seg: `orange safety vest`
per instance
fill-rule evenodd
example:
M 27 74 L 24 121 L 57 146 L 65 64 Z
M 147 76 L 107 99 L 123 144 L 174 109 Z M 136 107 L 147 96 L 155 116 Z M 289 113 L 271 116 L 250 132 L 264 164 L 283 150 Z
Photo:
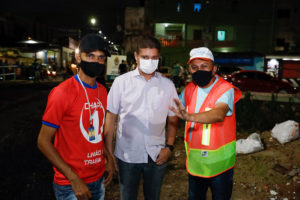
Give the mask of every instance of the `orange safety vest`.
M 226 116 L 223 122 L 218 122 L 211 124 L 194 123 L 193 127 L 191 126 L 193 122 L 186 122 L 185 133 L 185 146 L 187 155 L 186 162 L 186 167 L 189 174 L 196 176 L 208 178 L 213 177 L 226 171 L 232 168 L 235 164 L 236 134 L 235 106 L 233 106 L 232 116 Z M 208 95 L 204 101 L 199 111 L 199 113 L 207 111 L 214 108 L 217 101 L 223 94 L 231 88 L 234 88 L 234 104 L 240 99 L 242 95 L 241 91 L 220 77 L 218 75 L 218 80 L 211 89 Z M 185 87 L 184 99 L 185 97 L 185 107 L 188 113 L 196 113 L 197 93 L 199 87 L 192 82 Z

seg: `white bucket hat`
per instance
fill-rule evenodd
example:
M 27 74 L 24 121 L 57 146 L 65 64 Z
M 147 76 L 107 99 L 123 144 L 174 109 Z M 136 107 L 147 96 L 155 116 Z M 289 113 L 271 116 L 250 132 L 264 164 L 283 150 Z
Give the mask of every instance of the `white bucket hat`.
M 190 58 L 188 62 L 186 63 L 189 64 L 192 60 L 196 59 L 209 60 L 214 61 L 214 58 L 212 53 L 208 48 L 204 47 L 198 47 L 200 48 L 195 48 L 190 51 Z

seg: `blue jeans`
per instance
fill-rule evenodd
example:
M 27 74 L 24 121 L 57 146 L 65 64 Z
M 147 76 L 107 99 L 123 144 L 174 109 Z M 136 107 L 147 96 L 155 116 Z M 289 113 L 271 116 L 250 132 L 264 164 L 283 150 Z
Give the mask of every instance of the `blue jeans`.
M 142 176 L 143 178 L 143 182 L 144 200 L 160 200 L 160 190 L 162 182 L 167 165 L 165 162 L 163 165 L 157 165 L 148 155 L 148 163 L 127 163 L 119 159 L 117 159 L 119 171 L 119 176 L 120 192 L 121 200 L 136 200 L 137 198 L 139 187 L 139 183 Z
M 188 200 L 206 200 L 206 194 L 209 186 L 211 188 L 212 194 L 212 199 L 215 200 L 229 200 L 231 197 L 233 185 L 233 168 L 221 174 L 211 178 L 203 178 L 195 176 L 189 175 L 189 196 Z
M 70 185 L 59 185 L 53 182 L 54 193 L 57 200 L 77 200 L 77 199 L 72 189 L 72 186 Z M 104 176 L 97 181 L 90 183 L 87 184 L 88 187 L 92 194 L 92 200 L 104 200 L 105 192 L 104 183 L 103 185 Z

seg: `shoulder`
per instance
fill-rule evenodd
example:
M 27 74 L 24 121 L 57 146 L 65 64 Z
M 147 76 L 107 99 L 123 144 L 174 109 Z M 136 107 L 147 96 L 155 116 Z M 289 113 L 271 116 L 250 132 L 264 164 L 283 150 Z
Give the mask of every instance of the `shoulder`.
M 57 87 L 58 87 L 62 90 L 65 90 L 66 92 L 70 92 L 70 90 L 74 90 L 75 87 L 76 89 L 79 85 L 74 76 L 73 76 L 59 84 Z
M 105 87 L 101 84 L 97 82 L 97 88 L 99 89 L 100 93 L 103 93 L 107 95 L 107 91 Z
M 196 84 L 192 81 L 188 83 L 187 84 L 185 87 L 186 88 L 192 88 L 196 87 Z
M 235 87 L 230 83 L 222 78 L 223 77 L 218 76 L 218 81 L 222 86 L 226 86 L 230 88 L 231 88 Z
M 190 82 L 185 86 L 184 91 L 186 93 L 190 93 L 194 91 L 194 89 L 198 87 L 192 80 L 191 82 Z
M 55 96 L 56 98 L 63 99 L 68 98 L 69 100 L 71 96 L 76 97 L 78 92 L 78 85 L 74 77 L 72 77 L 64 81 L 57 86 L 52 89 L 50 95 L 51 96 Z
M 132 73 L 132 71 L 125 73 L 116 77 L 113 82 L 111 88 L 109 90 L 109 94 L 116 93 L 114 92 L 120 91 L 120 92 L 125 88 L 129 86 L 129 83 L 130 77 Z
M 236 87 L 227 81 L 219 77 L 220 82 L 222 86 L 223 89 L 224 87 L 224 90 L 228 90 L 232 88 L 233 88 L 232 90 L 235 96 L 235 98 L 240 99 L 242 95 L 242 92 Z
M 128 71 L 130 72 L 127 72 L 123 74 L 118 76 L 114 79 L 114 84 L 116 81 L 116 83 L 120 82 L 124 82 L 128 80 L 133 74 L 133 71 Z
M 219 76 L 217 75 L 216 79 L 214 83 L 210 89 L 209 92 L 218 93 L 224 93 L 231 88 L 235 87 L 230 83 L 225 80 Z
M 164 84 L 167 84 L 169 86 L 175 85 L 173 83 L 169 78 L 162 76 L 162 74 L 158 72 L 156 72 L 156 75 L 159 80 Z

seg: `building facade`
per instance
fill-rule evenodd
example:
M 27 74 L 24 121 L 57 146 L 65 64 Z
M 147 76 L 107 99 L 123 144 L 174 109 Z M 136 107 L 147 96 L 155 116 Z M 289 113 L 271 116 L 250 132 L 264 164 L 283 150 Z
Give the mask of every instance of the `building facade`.
M 190 49 L 199 46 L 207 46 L 215 52 L 254 52 L 264 54 L 277 52 L 294 53 L 299 53 L 299 41 L 300 29 L 296 24 L 299 24 L 300 10 L 299 3 L 295 0 L 280 1 L 278 0 L 266 0 L 262 1 L 258 0 L 178 0 L 174 1 L 164 0 L 149 0 L 146 4 L 147 11 L 146 16 L 153 28 L 155 37 L 159 39 L 164 47 L 163 52 L 166 56 L 166 64 L 170 65 L 175 59 L 185 60 Z

